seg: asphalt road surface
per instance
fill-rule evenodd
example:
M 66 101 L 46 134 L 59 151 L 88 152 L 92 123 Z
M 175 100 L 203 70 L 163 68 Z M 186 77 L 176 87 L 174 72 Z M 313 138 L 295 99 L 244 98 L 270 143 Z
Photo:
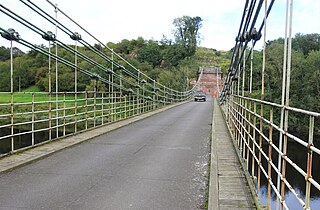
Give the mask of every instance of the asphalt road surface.
M 61 151 L 43 159 L 5 173 L 0 174 L 0 210 L 21 209 L 166 209 L 200 209 L 204 207 L 208 177 L 208 165 L 210 149 L 211 121 L 211 115 L 212 101 L 205 102 L 190 102 L 121 128 L 78 145 Z

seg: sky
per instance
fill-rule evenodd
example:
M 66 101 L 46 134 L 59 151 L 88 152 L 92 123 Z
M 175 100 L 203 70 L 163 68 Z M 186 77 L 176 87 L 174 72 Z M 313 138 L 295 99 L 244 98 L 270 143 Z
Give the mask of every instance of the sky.
M 201 39 L 200 45 L 205 47 L 212 48 L 219 50 L 229 50 L 235 45 L 235 38 L 238 32 L 245 1 L 245 0 L 155 0 L 152 1 L 148 0 L 89 0 L 30 0 L 49 14 L 55 18 L 54 7 L 47 2 L 55 4 L 67 15 L 83 27 L 103 43 L 113 42 L 117 43 L 124 39 L 135 39 L 140 36 L 146 39 L 162 40 L 163 35 L 173 39 L 172 32 L 174 28 L 172 23 L 175 18 L 187 15 L 193 17 L 198 16 L 203 19 L 200 31 Z M 293 35 L 299 32 L 304 34 L 313 33 L 320 33 L 320 0 L 293 0 Z M 30 22 L 36 25 L 45 31 L 51 31 L 55 32 L 55 27 L 27 7 L 19 0 L 0 0 L 0 4 L 16 13 Z M 267 40 L 272 40 L 280 37 L 284 37 L 285 7 L 285 0 L 276 0 L 267 22 Z M 48 44 L 37 34 L 33 33 L 27 28 L 9 17 L 0 11 L 0 27 L 4 29 L 13 28 L 18 31 L 21 37 L 35 44 Z M 73 31 L 80 33 L 85 40 L 91 44 L 98 43 L 61 14 L 58 11 L 57 16 L 58 21 L 62 23 Z M 75 44 L 72 40 L 61 32 L 58 31 L 57 35 L 58 39 L 69 44 Z M 10 42 L 0 37 L 0 46 L 10 47 Z M 263 16 L 263 12 L 258 20 L 260 25 Z M 256 48 L 262 48 L 261 40 Z M 15 46 L 24 50 L 17 42 Z

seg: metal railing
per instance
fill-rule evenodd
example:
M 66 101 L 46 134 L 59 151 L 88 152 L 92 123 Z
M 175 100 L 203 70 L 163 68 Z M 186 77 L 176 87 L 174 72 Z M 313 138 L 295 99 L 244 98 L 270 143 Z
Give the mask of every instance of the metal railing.
M 50 11 L 46 11 L 31 1 L 20 0 L 20 6 L 48 24 L 38 24 L 29 22 L 25 12 L 19 15 L 13 8 L 9 8 L 4 4 L 0 4 L 0 13 L 11 20 L 22 34 L 27 33 L 32 34 L 32 41 L 22 38 L 18 32 L 11 28 L 4 29 L 5 22 L 1 22 L 0 33 L 2 37 L 10 42 L 10 69 L 5 69 L 10 75 L 10 83 L 7 88 L 11 92 L 0 92 L 0 156 L 5 155 L 61 137 L 81 132 L 85 130 L 148 112 L 170 104 L 189 100 L 198 84 L 188 90 L 178 91 L 159 83 L 137 68 L 108 46 L 104 44 L 62 11 L 59 7 L 48 0 L 49 8 L 54 10 L 54 15 L 50 15 Z M 13 59 L 13 43 L 27 48 L 40 55 L 48 57 L 48 65 L 47 82 L 44 86 L 48 92 L 21 93 L 17 91 L 14 85 L 15 71 Z M 74 92 L 62 92 L 60 86 L 59 75 L 65 69 L 74 71 L 74 77 L 68 80 L 74 82 Z M 79 88 L 78 74 L 82 74 L 82 81 L 90 81 L 89 88 Z M 68 20 L 68 27 L 58 20 L 58 14 Z M 84 34 L 86 38 L 82 37 L 78 32 L 71 31 L 70 28 L 76 28 Z M 41 29 L 49 27 L 55 28 L 55 33 Z M 49 46 L 33 44 L 40 41 L 45 43 Z M 95 44 L 90 44 L 87 40 L 94 40 Z M 70 40 L 73 44 L 67 44 Z
M 219 95 L 219 99 L 226 121 L 234 142 L 237 146 L 247 171 L 250 175 L 255 184 L 256 193 L 262 203 L 269 209 L 288 209 L 292 206 L 296 207 L 300 205 L 301 209 L 311 209 L 313 198 L 318 199 L 320 194 L 320 178 L 319 174 L 320 144 L 316 137 L 319 132 L 320 113 L 313 112 L 296 108 L 290 106 L 290 95 L 292 36 L 293 0 L 286 0 L 283 51 L 282 87 L 280 103 L 274 103 L 265 100 L 265 78 L 267 41 L 266 37 L 267 33 L 266 26 L 268 16 L 275 1 L 258 0 L 260 1 L 248 0 L 245 5 L 238 35 L 229 68 L 222 91 Z M 253 49 L 256 43 L 263 36 L 262 62 L 259 73 L 261 80 L 257 81 L 262 89 L 257 89 L 255 93 L 261 93 L 260 99 L 256 99 L 257 96 L 251 94 L 253 85 Z M 264 3 L 264 14 L 260 15 L 261 24 L 259 30 L 254 29 Z M 250 74 L 246 73 L 246 64 L 250 59 Z M 252 45 L 248 50 L 248 45 L 251 41 Z M 244 84 L 249 81 L 248 85 Z
M 313 163 L 314 155 L 320 156 L 320 148 L 314 145 L 314 139 L 315 119 L 320 119 L 320 113 L 317 113 L 260 100 L 236 95 L 232 95 L 229 101 L 222 106 L 227 124 L 231 132 L 233 139 L 239 147 L 243 161 L 245 162 L 247 170 L 255 182 L 258 196 L 260 193 L 261 181 L 263 177 L 267 181 L 268 203 L 268 208 L 271 208 L 271 192 L 280 202 L 282 208 L 289 209 L 286 203 L 285 196 L 285 191 L 289 190 L 294 196 L 304 209 L 310 209 L 310 194 L 311 188 L 320 192 L 320 180 L 315 180 L 312 175 Z M 289 111 L 291 115 L 297 114 L 309 118 L 308 136 L 305 138 L 299 137 L 280 127 L 280 117 L 282 109 L 289 114 L 284 124 L 288 124 L 290 118 Z M 294 187 L 295 183 L 287 179 L 287 172 L 288 164 L 299 175 L 305 180 L 305 186 L 304 193 L 296 191 Z M 306 160 L 306 165 L 300 165 L 293 161 L 295 154 L 288 154 L 288 149 L 293 143 L 297 143 L 304 152 Z M 319 173 L 315 170 L 313 173 Z M 301 177 L 294 177 L 298 179 Z M 279 187 L 281 182 L 281 189 Z
M 73 92 L 45 93 L 41 92 L 33 93 L 0 93 L 1 96 L 7 95 L 10 102 L 0 104 L 0 146 L 2 155 L 11 153 L 23 148 L 32 147 L 40 143 L 64 136 L 70 135 L 113 122 L 138 115 L 160 108 L 164 106 L 186 100 L 190 96 L 182 95 L 172 95 L 166 97 L 157 93 L 154 98 L 148 97 L 138 96 L 132 93 L 125 94 L 118 92 L 101 92 L 87 91 L 85 92 Z

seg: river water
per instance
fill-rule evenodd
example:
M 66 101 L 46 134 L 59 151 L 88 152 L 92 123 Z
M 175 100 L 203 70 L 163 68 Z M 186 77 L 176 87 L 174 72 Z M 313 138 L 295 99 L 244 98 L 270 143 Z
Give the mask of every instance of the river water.
M 28 134 L 20 135 L 14 137 L 14 147 L 16 150 L 20 148 L 31 146 L 32 142 L 31 140 L 32 138 L 32 134 L 30 133 Z M 6 138 L 1 140 L 0 141 L 0 154 L 4 154 L 10 152 L 11 148 L 11 138 Z M 49 132 L 47 131 L 39 131 L 41 132 L 36 132 L 34 135 L 34 143 L 36 144 L 49 140 Z M 11 134 L 11 129 L 1 128 L 0 131 L 0 137 L 6 136 Z M 56 138 L 56 131 L 51 131 L 51 136 L 52 139 Z M 14 129 L 14 133 L 21 133 L 25 131 L 23 131 L 18 129 Z M 63 135 L 63 132 L 58 131 L 58 135 L 61 136 Z
M 288 181 L 292 186 L 298 195 L 305 200 L 306 188 L 306 182 L 304 177 L 298 172 L 287 162 L 286 173 L 286 177 Z M 306 172 L 307 164 L 307 149 L 303 148 L 300 144 L 293 141 L 288 141 L 288 157 L 301 168 Z M 302 206 L 296 198 L 293 193 L 286 188 L 285 196 L 286 203 L 289 209 L 296 210 L 300 210 L 304 208 Z M 313 152 L 312 165 L 312 178 L 319 183 L 320 181 L 320 156 Z M 320 193 L 315 187 L 311 187 L 311 209 L 320 209 Z M 268 193 L 267 180 L 262 178 L 262 185 L 260 191 L 260 199 L 262 204 L 267 205 L 268 197 Z M 271 209 L 276 209 L 277 202 L 275 194 L 273 192 L 272 196 Z M 273 183 L 277 186 L 276 174 L 272 172 L 272 177 Z M 273 155 L 273 159 L 275 164 L 276 166 L 278 158 Z M 263 146 L 265 147 L 264 151 L 267 151 L 267 146 Z M 263 166 L 268 166 L 265 162 Z
M 296 164 L 302 169 L 306 172 L 307 170 L 307 156 L 308 152 L 306 148 L 302 146 L 298 143 L 290 139 L 288 142 L 287 156 Z M 295 169 L 288 163 L 286 165 L 286 178 L 293 188 L 298 195 L 305 200 L 305 193 L 306 183 L 305 178 Z M 291 191 L 286 187 L 285 193 L 285 197 L 286 203 L 289 209 L 296 210 L 300 210 L 304 208 L 302 206 Z M 317 153 L 313 153 L 312 166 L 312 178 L 320 184 L 320 157 Z M 311 187 L 311 209 L 320 209 L 320 193 L 315 187 Z M 261 181 L 262 182 L 260 192 L 260 200 L 263 205 L 267 205 L 268 199 L 268 190 L 267 181 L 264 177 Z M 277 202 L 275 193 L 271 193 L 271 209 L 276 209 Z M 278 161 L 277 154 L 274 149 L 272 155 L 273 162 L 277 167 Z M 272 174 L 272 180 L 275 186 L 277 186 L 277 175 L 274 171 Z M 262 164 L 267 171 L 267 162 L 263 160 Z M 267 155 L 268 145 L 264 145 L 263 148 Z M 319 147 L 319 142 L 316 142 L 317 149 Z

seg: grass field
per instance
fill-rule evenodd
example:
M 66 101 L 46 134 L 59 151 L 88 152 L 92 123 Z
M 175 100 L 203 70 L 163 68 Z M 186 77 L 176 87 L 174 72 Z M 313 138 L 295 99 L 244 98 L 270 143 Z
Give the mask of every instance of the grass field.
M 39 88 L 36 86 L 30 86 L 30 87 L 23 90 L 22 92 L 41 92 Z
M 18 102 L 23 103 L 28 102 L 32 102 L 32 98 L 34 94 L 34 102 L 38 102 L 49 101 L 50 97 L 50 95 L 49 93 L 41 92 L 34 92 L 30 90 L 32 89 L 27 89 L 31 91 L 30 92 L 26 91 L 27 92 L 17 92 L 13 93 L 13 102 L 17 103 Z M 11 97 L 12 97 L 11 93 L 2 92 L 1 94 L 0 92 L 0 104 L 4 104 L 12 102 L 11 101 Z M 58 99 L 59 101 L 68 100 L 74 100 L 75 98 L 74 94 L 66 94 L 64 97 L 64 94 L 60 93 L 59 92 Z M 51 101 L 55 101 L 56 96 L 53 92 L 51 95 Z M 84 98 L 84 94 L 78 94 L 76 99 L 80 99 Z
M 11 93 L 5 92 L 0 92 L 0 115 L 2 115 L 2 120 L 7 122 L 0 122 L 0 125 L 4 123 L 7 124 L 12 112 L 14 115 L 14 122 L 19 123 L 29 121 L 34 117 L 37 119 L 47 119 L 49 112 L 52 119 L 56 116 L 66 116 L 66 119 L 72 121 L 76 112 L 78 119 L 84 119 L 107 114 L 112 112 L 115 118 L 122 118 L 131 114 L 136 114 L 138 109 L 132 110 L 128 110 L 137 108 L 136 101 L 128 101 L 128 98 L 120 98 L 119 95 L 111 101 L 111 99 L 107 93 L 87 93 L 79 92 L 75 98 L 75 93 L 60 93 L 57 97 L 55 93 L 50 94 L 46 92 L 33 92 L 40 90 L 33 86 L 20 92 Z M 13 106 L 11 106 L 11 102 L 13 99 Z M 140 103 L 144 103 L 141 100 Z
M 18 103 L 16 102 L 24 103 L 28 102 L 32 102 L 32 98 L 34 94 L 34 102 L 50 101 L 49 100 L 50 96 L 48 92 L 41 92 L 38 87 L 34 86 L 30 86 L 29 88 L 25 89 L 20 92 L 17 92 L 13 93 L 13 102 Z M 1 92 L 0 95 L 0 104 L 4 104 L 12 102 L 11 101 L 11 93 L 9 92 Z M 65 99 L 66 100 L 74 100 L 75 98 L 74 94 L 66 94 Z M 58 98 L 59 102 L 64 100 L 64 95 L 63 93 L 59 93 Z M 56 93 L 52 93 L 51 96 L 51 101 L 55 100 L 56 95 L 54 94 Z M 79 99 L 84 98 L 84 94 L 78 94 L 77 97 Z

